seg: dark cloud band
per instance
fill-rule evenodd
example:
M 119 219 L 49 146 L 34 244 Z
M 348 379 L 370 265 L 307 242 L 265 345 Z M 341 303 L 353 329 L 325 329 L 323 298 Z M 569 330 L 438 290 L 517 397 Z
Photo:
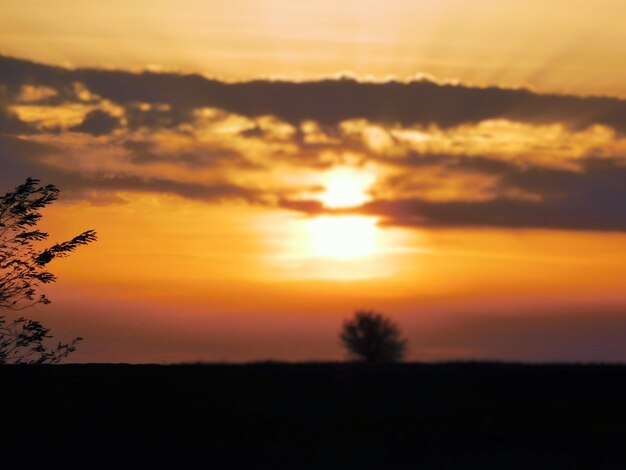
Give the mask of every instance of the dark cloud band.
M 590 158 L 581 162 L 581 168 L 569 170 L 537 167 L 527 168 L 479 157 L 471 158 L 445 158 L 439 155 L 433 157 L 431 161 L 466 171 L 486 170 L 489 174 L 498 176 L 500 193 L 494 199 L 475 201 L 467 200 L 445 201 L 434 201 L 423 198 L 379 198 L 355 208 L 339 210 L 327 209 L 317 200 L 280 200 L 281 207 L 311 215 L 330 213 L 357 213 L 381 217 L 383 224 L 416 227 L 486 227 L 610 231 L 626 231 L 626 161 L 617 159 L 598 159 Z M 535 196 L 534 200 L 516 199 L 506 195 L 514 190 Z M 418 159 L 414 157 L 413 162 L 429 161 L 428 157 L 423 156 Z
M 443 85 L 428 81 L 372 83 L 365 83 L 349 79 L 300 82 L 274 81 L 254 81 L 239 83 L 229 83 L 208 79 L 199 75 L 186 75 L 167 73 L 135 73 L 94 69 L 64 69 L 6 57 L 0 57 L 0 81 L 13 96 L 17 96 L 22 85 L 41 85 L 57 89 L 55 100 L 74 99 L 73 84 L 77 82 L 85 85 L 89 91 L 123 106 L 130 106 L 134 103 L 165 103 L 177 111 L 155 116 L 153 111 L 144 118 L 134 109 L 133 122 L 174 124 L 178 120 L 190 119 L 190 114 L 182 111 L 204 107 L 214 107 L 251 117 L 272 115 L 294 124 L 311 119 L 323 124 L 333 125 L 344 120 L 361 118 L 376 122 L 398 123 L 403 125 L 432 124 L 446 127 L 498 118 L 530 123 L 561 123 L 572 128 L 582 128 L 594 124 L 603 124 L 622 132 L 626 130 L 626 101 L 615 98 L 541 94 L 521 89 L 481 88 L 458 85 Z

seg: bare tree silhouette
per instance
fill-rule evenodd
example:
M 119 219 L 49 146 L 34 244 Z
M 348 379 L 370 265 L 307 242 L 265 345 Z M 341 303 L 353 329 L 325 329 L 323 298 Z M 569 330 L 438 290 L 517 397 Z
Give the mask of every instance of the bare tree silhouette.
M 39 180 L 28 178 L 25 183 L 20 185 L 0 199 L 0 310 L 22 310 L 37 304 L 47 304 L 51 301 L 43 294 L 36 293 L 40 285 L 56 281 L 56 277 L 45 268 L 53 259 L 66 257 L 78 247 L 96 240 L 96 233 L 91 229 L 69 240 L 41 250 L 35 245 L 47 239 L 48 234 L 35 228 L 42 216 L 41 209 L 58 199 L 59 189 L 52 185 L 39 186 Z M 8 320 L 5 315 L 0 315 L 0 363 L 21 363 L 38 364 L 58 362 L 75 350 L 77 343 L 83 338 L 76 338 L 68 343 L 60 343 L 55 347 L 49 347 L 44 343 L 51 337 L 48 329 L 39 322 L 21 317 Z
M 340 337 L 341 342 L 351 356 L 359 360 L 370 363 L 395 362 L 403 360 L 406 348 L 406 340 L 401 337 L 399 327 L 388 318 L 375 311 L 363 310 L 356 312 L 353 318 L 344 322 Z

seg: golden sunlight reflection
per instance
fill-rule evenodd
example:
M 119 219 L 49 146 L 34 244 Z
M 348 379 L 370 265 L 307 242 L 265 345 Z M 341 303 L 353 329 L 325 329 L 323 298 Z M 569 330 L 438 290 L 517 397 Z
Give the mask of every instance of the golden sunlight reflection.
M 372 184 L 375 177 L 372 173 L 363 171 L 360 172 L 350 168 L 338 168 L 329 172 L 324 183 L 325 191 L 321 194 L 320 199 L 327 208 L 343 208 L 357 206 L 371 199 L 367 191 Z
M 378 247 L 379 230 L 376 225 L 376 219 L 371 217 L 355 216 L 321 216 L 310 220 L 307 227 L 311 240 L 312 251 L 315 256 L 339 259 L 354 259 L 376 254 Z

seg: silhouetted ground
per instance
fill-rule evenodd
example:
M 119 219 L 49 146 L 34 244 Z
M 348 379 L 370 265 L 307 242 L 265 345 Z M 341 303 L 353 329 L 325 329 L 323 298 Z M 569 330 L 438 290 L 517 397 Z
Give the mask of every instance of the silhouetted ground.
M 480 468 L 569 469 L 626 468 L 626 366 L 539 366 L 500 364 L 408 364 L 372 366 L 353 364 L 295 364 L 263 363 L 247 365 L 201 365 L 179 366 L 134 365 L 71 365 L 40 367 L 0 366 L 1 422 L 3 455 L 19 453 L 25 461 L 42 458 L 64 460 L 69 467 L 88 468 L 91 463 L 146 464 L 173 462 L 175 468 L 185 468 L 196 458 L 201 468 L 380 469 Z

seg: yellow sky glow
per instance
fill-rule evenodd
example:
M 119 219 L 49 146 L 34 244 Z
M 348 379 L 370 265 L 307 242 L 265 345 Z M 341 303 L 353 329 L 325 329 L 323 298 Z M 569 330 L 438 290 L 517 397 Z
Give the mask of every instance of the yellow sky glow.
M 378 232 L 375 219 L 358 216 L 324 216 L 310 219 L 308 226 L 312 241 L 312 249 L 314 254 L 324 257 L 347 259 L 358 258 L 373 254 L 377 251 L 377 238 Z
M 358 206 L 371 199 L 367 192 L 371 187 L 374 181 L 374 175 L 365 171 L 361 171 L 345 167 L 333 169 L 326 177 L 324 183 L 325 189 L 319 198 L 327 208 L 342 208 Z

